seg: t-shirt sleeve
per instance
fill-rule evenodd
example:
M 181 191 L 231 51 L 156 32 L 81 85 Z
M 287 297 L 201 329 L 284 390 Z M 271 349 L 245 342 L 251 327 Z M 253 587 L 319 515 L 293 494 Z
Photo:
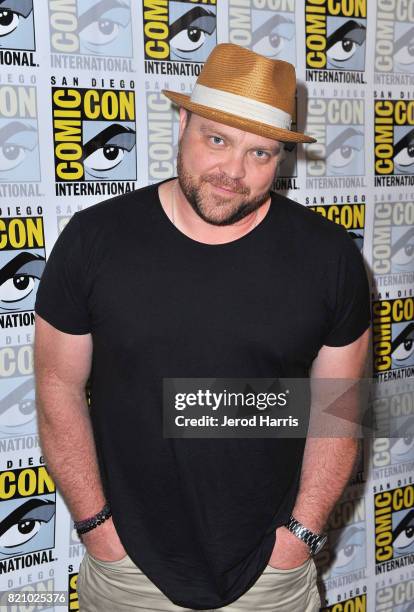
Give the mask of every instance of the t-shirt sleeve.
M 341 240 L 337 240 L 340 250 L 337 258 L 330 260 L 330 272 L 327 276 L 330 285 L 328 298 L 330 315 L 329 320 L 329 328 L 323 344 L 330 346 L 344 346 L 354 341 L 369 327 L 371 318 L 370 307 L 370 295 L 369 284 L 362 255 L 352 239 L 345 230 Z
M 85 263 L 83 257 L 78 213 L 75 212 L 58 237 L 47 260 L 37 291 L 34 311 L 58 330 L 71 334 L 85 334 L 91 332 L 90 316 L 88 308 L 84 276 Z

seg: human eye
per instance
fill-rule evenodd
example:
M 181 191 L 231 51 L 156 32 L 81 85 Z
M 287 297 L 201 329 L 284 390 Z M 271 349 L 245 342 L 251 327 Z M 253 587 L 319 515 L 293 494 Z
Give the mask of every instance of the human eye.
M 210 135 L 209 138 L 210 142 L 214 145 L 219 146 L 223 144 L 224 144 L 224 140 L 222 137 L 215 135 Z
M 266 151 L 260 149 L 256 149 L 254 152 L 255 157 L 259 160 L 262 161 L 266 161 L 270 158 L 270 154 Z

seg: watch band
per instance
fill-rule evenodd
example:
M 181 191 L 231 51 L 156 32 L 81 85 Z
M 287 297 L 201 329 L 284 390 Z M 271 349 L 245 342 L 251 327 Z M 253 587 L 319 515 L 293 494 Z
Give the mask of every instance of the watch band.
M 95 528 L 109 518 L 112 514 L 109 503 L 106 503 L 101 511 L 93 516 L 88 518 L 81 521 L 74 521 L 74 526 L 76 530 L 79 537 L 83 534 Z
M 327 536 L 323 534 L 318 534 L 305 527 L 305 526 L 292 516 L 290 516 L 289 520 L 285 525 L 291 533 L 292 533 L 301 540 L 306 543 L 309 548 L 311 555 L 314 555 L 321 550 L 327 539 Z

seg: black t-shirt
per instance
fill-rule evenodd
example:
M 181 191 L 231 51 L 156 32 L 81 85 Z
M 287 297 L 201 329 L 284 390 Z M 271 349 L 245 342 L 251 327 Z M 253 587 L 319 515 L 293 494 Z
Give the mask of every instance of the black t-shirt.
M 92 333 L 91 415 L 103 485 L 113 511 L 114 524 L 131 559 L 174 604 L 198 610 L 225 606 L 240 598 L 256 581 L 266 567 L 275 543 L 275 528 L 286 522 L 296 498 L 305 441 L 301 439 L 179 439 L 162 437 L 162 382 L 164 377 L 235 378 L 306 377 L 321 345 L 343 346 L 357 339 L 369 325 L 370 315 L 368 283 L 361 255 L 344 229 L 289 199 L 273 193 L 271 207 L 263 220 L 247 234 L 227 244 L 210 245 L 193 240 L 173 225 L 162 208 L 155 185 L 102 202 L 74 214 L 54 245 L 38 288 L 35 311 L 60 331 L 73 334 Z

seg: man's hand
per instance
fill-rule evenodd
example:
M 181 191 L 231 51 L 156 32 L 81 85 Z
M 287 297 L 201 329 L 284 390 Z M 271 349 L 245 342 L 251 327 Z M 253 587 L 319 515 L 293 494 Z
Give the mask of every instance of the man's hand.
M 308 546 L 288 530 L 285 526 L 281 526 L 276 531 L 276 540 L 275 545 L 268 563 L 270 565 L 276 569 L 292 569 L 301 565 L 310 557 L 310 552 Z
M 82 541 L 90 555 L 102 561 L 117 561 L 125 557 L 127 553 L 123 546 L 113 523 L 112 518 L 109 518 L 99 526 L 82 535 Z

